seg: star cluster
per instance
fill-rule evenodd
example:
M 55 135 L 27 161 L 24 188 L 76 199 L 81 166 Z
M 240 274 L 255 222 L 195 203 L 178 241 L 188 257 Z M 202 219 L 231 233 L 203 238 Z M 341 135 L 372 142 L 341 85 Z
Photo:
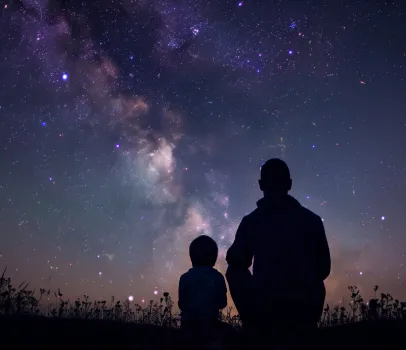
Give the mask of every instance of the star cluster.
M 175 294 L 179 275 L 189 268 L 188 246 L 192 239 L 203 232 L 216 238 L 220 249 L 218 268 L 224 273 L 224 254 L 232 242 L 241 217 L 252 210 L 261 195 L 256 182 L 261 164 L 270 157 L 282 157 L 291 166 L 294 197 L 323 218 L 332 252 L 333 272 L 327 283 L 328 299 L 337 301 L 345 295 L 348 284 L 358 285 L 367 297 L 375 284 L 400 298 L 406 298 L 404 279 L 406 246 L 404 212 L 406 189 L 406 125 L 404 102 L 406 67 L 404 45 L 406 5 L 393 1 L 358 2 L 350 1 L 265 1 L 135 0 L 108 1 L 22 0 L 3 3 L 0 19 L 0 264 L 17 281 L 30 281 L 36 287 L 59 289 L 71 297 L 85 294 L 99 299 L 113 295 L 142 303 L 165 291 Z

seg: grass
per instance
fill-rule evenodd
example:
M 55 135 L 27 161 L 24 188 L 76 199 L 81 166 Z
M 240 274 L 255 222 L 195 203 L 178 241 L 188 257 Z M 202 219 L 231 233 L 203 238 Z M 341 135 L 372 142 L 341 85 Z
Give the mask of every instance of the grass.
M 375 285 L 374 289 L 375 297 L 367 302 L 365 302 L 356 286 L 349 286 L 348 288 L 351 294 L 350 297 L 350 301 L 348 306 L 336 306 L 332 308 L 328 305 L 325 308 L 320 322 L 320 326 L 334 326 L 366 321 L 380 321 L 384 320 L 389 321 L 400 321 L 406 320 L 406 303 L 393 298 L 390 294 L 380 293 L 378 298 L 378 293 L 379 287 Z
M 60 290 L 54 291 L 43 289 L 31 290 L 28 283 L 23 283 L 14 288 L 10 278 L 5 277 L 5 270 L 0 279 L 0 330 L 3 341 L 22 342 L 29 341 L 29 344 L 43 343 L 45 339 L 59 341 L 59 348 L 84 347 L 88 348 L 108 346 L 116 348 L 120 345 L 132 344 L 137 348 L 171 348 L 171 344 L 178 342 L 180 321 L 179 313 L 175 311 L 174 304 L 169 294 L 165 292 L 158 301 L 151 301 L 146 305 L 132 304 L 127 300 L 120 302 L 113 297 L 108 301 L 93 301 L 85 294 L 82 299 L 66 300 Z M 385 334 L 393 341 L 405 336 L 406 303 L 395 299 L 390 294 L 378 293 L 378 286 L 374 287 L 375 297 L 367 302 L 362 297 L 356 286 L 349 286 L 350 297 L 348 305 L 332 307 L 326 305 L 319 325 L 323 332 L 321 337 L 334 338 L 338 329 L 352 335 L 352 339 L 347 346 L 358 344 L 354 339 L 365 333 L 368 341 L 372 339 L 371 330 L 378 327 L 374 338 Z M 231 325 L 238 330 L 241 326 L 239 316 L 231 314 L 233 309 L 229 308 L 220 315 L 222 321 Z M 336 348 L 345 337 L 338 337 L 329 348 Z M 402 336 L 395 332 L 399 327 L 403 330 Z M 369 348 L 380 343 L 376 340 Z M 366 344 L 364 338 L 360 344 Z M 297 313 L 302 312 L 299 306 Z

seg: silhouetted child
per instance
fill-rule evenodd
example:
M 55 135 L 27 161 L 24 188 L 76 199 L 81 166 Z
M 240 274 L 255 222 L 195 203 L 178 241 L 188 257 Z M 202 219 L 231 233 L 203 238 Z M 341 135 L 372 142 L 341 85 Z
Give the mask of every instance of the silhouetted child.
M 223 275 L 214 268 L 218 254 L 218 248 L 216 243 L 210 236 L 202 235 L 192 241 L 189 249 L 189 253 L 193 267 L 181 276 L 179 283 L 179 298 L 178 305 L 181 311 L 181 323 L 182 329 L 188 333 L 188 338 L 192 338 L 193 341 L 198 343 L 205 333 L 208 339 L 213 331 L 220 326 L 219 315 L 219 311 L 227 306 L 227 288 Z

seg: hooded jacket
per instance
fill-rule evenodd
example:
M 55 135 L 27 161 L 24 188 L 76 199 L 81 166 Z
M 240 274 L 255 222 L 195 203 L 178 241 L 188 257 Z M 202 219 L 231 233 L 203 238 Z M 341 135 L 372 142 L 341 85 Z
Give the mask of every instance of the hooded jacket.
M 230 268 L 247 271 L 253 263 L 253 274 L 252 278 L 253 290 L 253 295 L 258 298 L 263 297 L 267 298 L 272 297 L 293 301 L 312 301 L 310 299 L 320 300 L 322 293 L 324 298 L 325 291 L 323 281 L 329 276 L 331 265 L 329 248 L 321 218 L 311 211 L 305 208 L 291 196 L 287 195 L 279 199 L 263 198 L 257 202 L 257 208 L 251 213 L 243 218 L 238 228 L 234 242 L 227 252 L 226 259 Z

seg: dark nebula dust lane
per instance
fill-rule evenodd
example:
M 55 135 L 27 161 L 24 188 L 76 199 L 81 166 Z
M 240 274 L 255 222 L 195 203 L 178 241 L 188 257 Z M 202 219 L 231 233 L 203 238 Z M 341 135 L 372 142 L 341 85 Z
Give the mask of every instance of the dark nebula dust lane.
M 291 167 L 294 197 L 323 218 L 332 252 L 333 270 L 327 282 L 329 300 L 337 302 L 347 295 L 347 285 L 358 285 L 366 298 L 372 296 L 375 285 L 399 298 L 406 298 L 405 272 L 406 222 L 404 214 L 406 190 L 406 123 L 404 97 L 406 72 L 405 23 L 406 5 L 399 1 L 354 2 L 350 1 L 261 1 L 123 0 L 117 3 L 109 1 L 65 1 L 25 0 L 0 2 L 0 268 L 6 267 L 14 282 L 30 281 L 36 287 L 59 289 L 71 297 L 87 294 L 94 298 L 133 296 L 135 302 L 148 300 L 166 290 L 175 295 L 179 276 L 189 267 L 188 244 L 201 232 L 212 236 L 220 243 L 219 270 L 225 272 L 224 254 L 232 242 L 241 217 L 252 210 L 261 195 L 257 183 L 260 165 L 270 157 L 282 157 Z

